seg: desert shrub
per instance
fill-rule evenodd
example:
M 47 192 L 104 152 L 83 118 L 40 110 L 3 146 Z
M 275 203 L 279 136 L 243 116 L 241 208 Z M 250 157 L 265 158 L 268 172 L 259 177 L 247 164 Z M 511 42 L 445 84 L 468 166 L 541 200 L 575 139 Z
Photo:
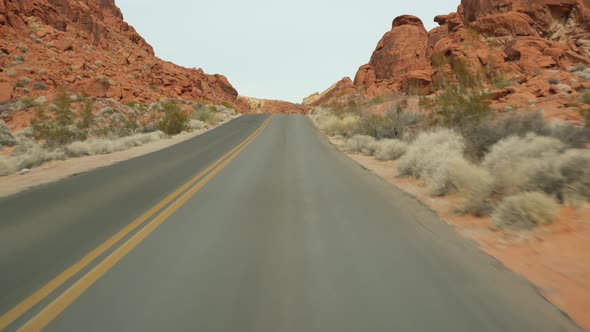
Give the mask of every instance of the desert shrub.
M 376 138 L 383 138 L 382 133 L 392 127 L 392 124 L 390 119 L 382 115 L 369 113 L 362 113 L 359 120 L 356 125 L 355 132 L 360 135 L 370 136 Z
M 90 139 L 86 141 L 80 141 L 71 143 L 64 148 L 66 154 L 70 157 L 77 157 L 95 155 L 109 154 L 114 152 L 123 151 L 133 147 L 140 146 L 155 141 L 160 140 L 166 136 L 162 131 L 155 132 L 144 134 L 140 134 L 114 139 Z
M 46 162 L 54 160 L 63 160 L 66 156 L 61 149 L 43 146 L 29 136 L 30 132 L 27 130 L 15 134 L 16 141 L 17 141 L 12 153 L 11 157 L 16 166 L 16 170 L 29 169 L 36 167 Z
M 559 205 L 550 197 L 544 194 L 536 192 L 526 192 L 505 198 L 501 204 L 497 207 L 492 216 L 495 225 L 499 227 L 508 227 L 525 229 L 529 229 L 538 226 L 552 223 L 556 217 L 559 211 Z
M 463 137 L 455 131 L 444 128 L 440 128 L 433 131 L 424 132 L 418 135 L 416 139 L 410 144 L 405 155 L 399 160 L 398 165 L 399 176 L 421 178 L 426 174 L 433 173 L 438 166 L 437 162 L 442 159 L 447 155 L 454 154 L 462 156 L 464 150 L 465 144 Z
M 426 121 L 426 117 L 422 114 L 416 112 L 404 111 L 399 106 L 395 106 L 386 113 L 386 117 L 390 119 L 391 123 L 391 128 L 383 133 L 383 137 L 392 138 L 404 139 L 408 137 L 408 134 L 415 133 L 426 128 L 427 124 Z
M 449 155 L 435 154 L 439 159 L 435 161 L 439 166 L 433 172 L 425 174 L 422 177 L 425 181 L 430 194 L 434 196 L 441 196 L 455 193 L 460 195 L 461 199 L 456 208 L 457 212 L 462 214 L 467 213 L 473 213 L 479 215 L 483 215 L 489 213 L 490 207 L 488 200 L 492 192 L 493 184 L 493 179 L 491 174 L 484 168 L 466 160 L 464 157 L 457 153 L 450 153 Z
M 83 96 L 83 106 L 80 114 L 80 118 L 76 125 L 82 132 L 82 139 L 86 139 L 88 136 L 90 128 L 94 125 L 96 121 L 93 114 L 94 104 L 94 100 L 87 96 Z
M 221 105 L 227 108 L 228 109 L 234 109 L 234 107 L 230 102 L 224 101 L 220 103 L 222 104 Z
M 500 116 L 487 116 L 474 126 L 464 126 L 458 129 L 465 138 L 467 143 L 467 154 L 474 159 L 481 159 L 489 150 L 496 143 L 505 138 L 512 136 L 518 136 L 522 137 L 529 133 L 534 133 L 540 135 L 547 135 L 547 129 L 541 112 L 513 112 Z
M 553 196 L 561 202 L 575 205 L 580 202 L 590 201 L 590 150 L 573 149 L 567 151 L 555 158 L 551 158 L 542 163 L 538 163 L 537 167 L 531 172 L 529 184 L 527 189 L 537 191 L 542 191 Z
M 173 103 L 166 103 L 162 105 L 163 107 L 164 115 L 163 119 L 159 123 L 159 129 L 163 132 L 169 135 L 175 135 L 180 133 L 188 129 L 189 117 L 181 110 L 179 106 Z
M 356 123 L 359 121 L 359 117 L 349 114 L 341 116 L 337 116 L 330 113 L 326 113 L 315 117 L 315 121 L 318 127 L 329 136 L 333 136 L 340 135 L 347 137 L 351 137 L 355 132 Z
M 42 140 L 50 147 L 55 147 L 67 144 L 79 138 L 79 131 L 74 127 L 75 118 L 75 114 L 70 107 L 70 98 L 64 89 L 60 89 L 53 103 L 53 107 L 50 108 L 55 116 L 49 116 L 44 109 L 38 110 L 35 116 L 31 121 L 31 125 L 34 137 Z
M 205 128 L 206 125 L 203 121 L 192 119 L 189 121 L 189 125 L 190 129 L 197 130 L 199 130 Z
M 532 174 L 558 156 L 564 150 L 565 146 L 562 142 L 554 138 L 538 136 L 534 134 L 529 134 L 524 137 L 513 136 L 505 139 L 493 146 L 488 154 L 484 157 L 483 164 L 494 176 L 494 192 L 500 195 L 512 195 L 524 190 L 531 185 L 531 180 Z
M 209 108 L 206 108 L 192 113 L 191 118 L 195 120 L 201 121 L 208 124 L 215 124 L 219 122 L 220 121 L 220 117 L 217 113 L 216 108 L 213 110 Z
M 3 120 L 0 120 L 0 146 L 14 146 L 16 143 L 16 141 L 10 130 Z
M 4 156 L 0 156 L 0 176 L 5 176 L 13 174 L 17 171 L 17 165 L 15 161 L 12 157 Z
M 344 149 L 348 152 L 353 153 L 361 153 L 369 155 L 372 155 L 374 151 L 376 139 L 374 137 L 365 135 L 355 135 L 348 139 L 344 145 Z
M 462 62 L 457 62 L 451 65 L 452 71 L 449 75 L 445 69 L 440 70 L 440 75 L 436 77 L 435 84 L 436 88 L 441 91 L 433 100 L 423 100 L 427 108 L 434 110 L 441 123 L 449 127 L 459 127 L 476 124 L 483 117 L 490 112 L 490 99 L 479 76 L 474 74 L 469 71 L 466 64 Z
M 34 100 L 28 97 L 22 97 L 20 100 L 24 108 L 30 108 L 34 106 L 35 106 L 35 104 Z
M 459 194 L 461 198 L 456 212 L 483 214 L 488 212 L 489 205 L 488 201 L 493 188 L 493 178 L 488 170 L 465 159 L 464 154 L 465 141 L 457 132 L 447 129 L 439 129 L 433 132 L 420 133 L 414 142 L 410 144 L 406 153 L 398 162 L 399 175 L 414 177 L 422 180 L 426 183 L 430 196 L 441 196 L 451 194 Z
M 559 122 L 547 125 L 546 132 L 547 130 L 547 135 L 558 139 L 571 148 L 583 148 L 587 146 L 590 142 L 590 128 L 577 126 L 569 123 L 563 122 Z
M 382 160 L 396 160 L 405 154 L 408 148 L 408 144 L 400 140 L 394 139 L 386 139 L 375 142 L 374 151 L 375 149 L 374 155 L 377 159 Z
M 497 88 L 499 89 L 503 89 L 512 85 L 512 82 L 506 79 L 505 79 L 504 75 L 500 74 L 499 75 L 495 75 L 492 80 L 493 85 Z
M 41 82 L 37 82 L 35 83 L 34 84 L 33 89 L 37 91 L 42 91 L 47 90 L 47 87 L 45 83 Z
M 559 80 L 555 78 L 549 78 L 548 81 L 549 84 L 552 85 L 557 85 L 559 84 Z

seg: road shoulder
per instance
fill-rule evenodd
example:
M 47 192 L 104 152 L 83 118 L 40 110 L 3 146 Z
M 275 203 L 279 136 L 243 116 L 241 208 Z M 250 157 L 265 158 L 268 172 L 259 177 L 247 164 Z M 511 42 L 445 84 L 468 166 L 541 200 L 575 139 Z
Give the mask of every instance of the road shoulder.
M 24 174 L 17 173 L 9 176 L 0 177 L 0 198 L 7 197 L 39 186 L 57 182 L 69 177 L 89 172 L 96 169 L 112 165 L 164 149 L 196 137 L 215 129 L 240 117 L 236 116 L 221 123 L 217 126 L 188 133 L 184 133 L 170 138 L 156 141 L 122 151 L 116 152 L 110 154 L 89 156 L 48 162 L 38 167 L 32 169 Z

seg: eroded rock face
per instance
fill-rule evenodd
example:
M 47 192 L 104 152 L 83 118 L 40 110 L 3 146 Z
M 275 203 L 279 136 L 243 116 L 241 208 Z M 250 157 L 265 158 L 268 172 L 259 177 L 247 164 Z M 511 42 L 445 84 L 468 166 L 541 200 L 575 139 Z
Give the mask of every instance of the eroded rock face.
M 387 90 L 398 88 L 401 82 L 403 77 L 413 71 L 428 69 L 430 65 L 427 59 L 428 33 L 424 27 L 422 21 L 416 16 L 405 15 L 395 18 L 392 24 L 392 30 L 385 34 L 378 44 L 371 58 L 369 64 L 362 66 L 359 70 L 355 78 L 355 86 L 364 86 L 368 95 L 380 95 Z
M 344 95 L 352 95 L 357 93 L 357 89 L 354 83 L 349 77 L 345 77 L 333 85 L 325 91 L 321 93 L 316 93 L 311 95 L 304 99 L 303 104 L 306 105 L 320 105 L 330 101 L 330 100 L 338 97 Z
M 512 85 L 509 89 L 501 88 L 494 93 L 493 106 L 499 109 L 507 108 L 543 109 L 546 113 L 569 114 L 563 118 L 571 119 L 575 110 L 571 105 L 577 100 L 576 95 L 585 91 L 590 85 L 590 69 L 584 70 L 584 66 L 590 67 L 590 0 L 462 0 L 456 12 L 437 16 L 433 20 L 440 25 L 427 33 L 418 17 L 405 15 L 396 18 L 390 31 L 381 39 L 368 64 L 361 66 L 356 74 L 354 85 L 363 98 L 399 93 L 431 93 L 435 90 L 433 82 L 441 73 L 452 74 L 453 67 L 460 63 L 465 64 L 467 69 L 481 77 L 488 89 L 495 91 L 497 85 Z M 343 89 L 333 86 L 324 94 L 334 100 L 348 98 L 350 88 Z M 548 109 L 537 105 L 548 105 Z
M 9 94 L 4 91 L 0 94 L 0 102 L 25 96 L 32 98 L 50 94 L 59 86 L 74 91 L 85 91 L 91 95 L 126 101 L 152 102 L 165 98 L 178 98 L 219 103 L 227 100 L 247 110 L 247 103 L 240 104 L 236 102 L 238 93 L 223 75 L 207 75 L 202 70 L 184 68 L 156 58 L 152 47 L 129 25 L 123 19 L 123 15 L 113 0 L 0 0 L 0 82 L 0 86 L 10 85 Z

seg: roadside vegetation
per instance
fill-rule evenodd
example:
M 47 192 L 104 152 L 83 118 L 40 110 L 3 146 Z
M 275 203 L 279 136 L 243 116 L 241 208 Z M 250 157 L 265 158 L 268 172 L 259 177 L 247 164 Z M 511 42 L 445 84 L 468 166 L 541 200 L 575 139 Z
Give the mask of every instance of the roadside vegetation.
M 25 172 L 48 161 L 95 155 L 109 154 L 163 139 L 183 133 L 210 128 L 237 114 L 230 104 L 215 106 L 202 103 L 192 103 L 180 100 L 165 100 L 149 105 L 133 102 L 120 104 L 111 99 L 96 99 L 83 95 L 72 95 L 62 88 L 51 102 L 38 105 L 28 128 L 12 133 L 7 124 L 0 120 L 0 177 L 20 172 Z
M 420 98 L 420 112 L 406 111 L 399 103 L 383 114 L 364 114 L 360 112 L 344 112 L 340 109 L 315 109 L 313 118 L 318 127 L 327 134 L 342 142 L 341 148 L 348 152 L 370 155 L 380 160 L 395 160 L 398 177 L 416 178 L 423 182 L 432 197 L 452 195 L 457 198 L 456 213 L 491 217 L 497 227 L 528 229 L 553 222 L 561 204 L 577 206 L 590 201 L 590 128 L 566 123 L 547 123 L 540 112 L 513 112 L 498 113 L 490 109 L 490 102 L 479 77 L 470 74 L 467 69 L 459 63 L 448 76 L 438 77 L 439 94 Z

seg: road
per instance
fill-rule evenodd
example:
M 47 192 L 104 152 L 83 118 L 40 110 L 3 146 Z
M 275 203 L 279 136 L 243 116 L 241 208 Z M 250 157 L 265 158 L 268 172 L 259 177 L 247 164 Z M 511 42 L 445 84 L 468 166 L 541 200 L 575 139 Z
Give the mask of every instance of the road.
M 462 238 L 423 205 L 367 171 L 331 146 L 306 116 L 257 116 L 244 116 L 206 134 L 167 149 L 0 200 L 0 330 L 17 331 L 237 331 L 242 332 L 423 331 L 580 331 L 573 323 L 539 295 L 532 286 L 478 250 L 474 244 Z

